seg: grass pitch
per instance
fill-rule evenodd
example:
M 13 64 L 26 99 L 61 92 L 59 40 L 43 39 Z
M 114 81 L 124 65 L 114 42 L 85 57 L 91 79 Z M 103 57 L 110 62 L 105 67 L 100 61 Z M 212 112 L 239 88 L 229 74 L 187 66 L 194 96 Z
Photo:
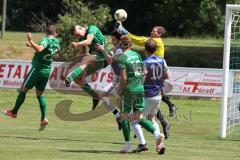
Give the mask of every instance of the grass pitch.
M 25 60 L 31 60 L 33 56 L 33 50 L 30 48 L 26 47 L 26 32 L 6 32 L 3 39 L 0 39 L 0 59 L 23 59 L 23 56 Z M 187 38 L 185 38 L 169 37 L 163 39 L 166 48 L 171 47 L 176 48 L 178 51 L 180 46 L 181 47 L 183 51 L 184 47 L 188 47 L 185 50 L 189 52 L 189 47 L 197 48 L 199 47 L 203 47 L 204 48 L 200 50 L 202 51 L 205 50 L 204 47 L 210 49 L 217 47 L 223 47 L 223 40 L 222 38 L 218 39 L 210 38 L 212 37 L 204 38 L 196 38 L 198 37 L 192 38 L 185 39 Z M 45 35 L 42 33 L 33 33 L 33 40 L 35 41 L 39 41 Z M 106 36 L 108 42 L 111 43 L 111 39 L 110 36 Z M 139 48 L 138 46 L 134 46 L 134 48 Z
M 87 159 L 98 160 L 123 160 L 127 159 L 132 160 L 139 160 L 146 159 L 151 160 L 155 159 L 170 160 L 198 160 L 202 159 L 207 160 L 233 160 L 240 159 L 240 139 L 222 140 L 218 139 L 219 123 L 219 118 L 220 104 L 218 100 L 181 100 L 173 99 L 174 103 L 178 106 L 177 116 L 173 119 L 167 118 L 171 124 L 171 134 L 169 139 L 165 142 L 167 149 L 164 156 L 157 155 L 154 150 L 154 141 L 151 135 L 144 131 L 146 139 L 149 143 L 150 151 L 138 154 L 122 154 L 118 153 L 123 143 L 123 134 L 117 130 L 117 126 L 112 114 L 110 113 L 95 119 L 89 121 L 79 122 L 71 122 L 63 121 L 57 118 L 54 111 L 57 103 L 62 100 L 66 99 L 70 99 L 74 101 L 71 111 L 75 113 L 89 111 L 91 108 L 91 100 L 89 97 L 76 95 L 65 95 L 51 91 L 46 93 L 48 104 L 48 118 L 50 123 L 46 130 L 38 132 L 40 112 L 34 91 L 31 91 L 26 98 L 25 103 L 20 110 L 17 119 L 11 119 L 2 115 L 0 117 L 0 160 L 83 160 Z M 8 108 L 12 106 L 18 93 L 14 90 L 6 90 L 0 89 L 0 109 Z M 137 145 L 137 140 L 132 138 L 132 143 L 134 147 Z M 163 105 L 161 107 L 167 114 L 167 107 Z

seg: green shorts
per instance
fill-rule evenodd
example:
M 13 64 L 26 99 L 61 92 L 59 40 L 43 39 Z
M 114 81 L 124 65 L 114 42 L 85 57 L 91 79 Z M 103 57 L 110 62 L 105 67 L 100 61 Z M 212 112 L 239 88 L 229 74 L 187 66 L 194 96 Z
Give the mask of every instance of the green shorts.
M 124 113 L 128 113 L 143 112 L 144 110 L 145 103 L 144 98 L 144 92 L 127 92 L 122 95 L 121 104 L 122 102 L 121 107 L 121 112 Z
M 30 71 L 28 73 L 23 82 L 23 86 L 29 89 L 32 89 L 34 86 L 37 90 L 44 91 L 45 89 L 47 84 L 51 69 L 48 68 L 44 69 L 38 69 L 34 67 L 32 67 Z
M 95 72 L 103 68 L 107 67 L 108 64 L 107 63 L 105 58 L 103 54 L 97 54 L 96 56 L 96 60 L 95 64 L 91 65 L 87 65 L 86 72 L 86 76 L 87 76 L 94 73 Z

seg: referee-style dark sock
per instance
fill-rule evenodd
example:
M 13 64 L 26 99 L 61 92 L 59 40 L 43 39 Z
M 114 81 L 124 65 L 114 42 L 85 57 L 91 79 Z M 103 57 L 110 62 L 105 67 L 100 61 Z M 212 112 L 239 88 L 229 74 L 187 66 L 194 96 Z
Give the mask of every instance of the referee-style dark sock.
M 119 111 L 115 108 L 112 112 L 117 119 L 118 117 L 119 119 L 120 115 Z
M 82 87 L 83 90 L 91 96 L 92 96 L 92 98 L 96 100 L 99 99 L 98 96 L 98 95 L 91 87 L 91 86 L 86 83 L 86 85 L 85 83 Z
M 157 118 L 160 122 L 162 126 L 165 126 L 167 123 L 164 118 L 160 110 L 161 109 L 158 109 L 156 117 L 157 117 Z
M 174 106 L 174 104 L 170 101 L 169 97 L 168 97 L 164 95 L 163 97 L 162 95 L 162 101 L 164 102 L 170 107 Z

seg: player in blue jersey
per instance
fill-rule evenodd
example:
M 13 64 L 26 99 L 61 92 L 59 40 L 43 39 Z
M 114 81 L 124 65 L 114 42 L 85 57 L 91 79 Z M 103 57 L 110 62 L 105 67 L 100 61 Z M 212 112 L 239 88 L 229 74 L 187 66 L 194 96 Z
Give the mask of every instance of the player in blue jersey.
M 157 113 L 158 112 L 161 100 L 162 99 L 161 90 L 163 86 L 164 80 L 169 78 L 168 72 L 168 68 L 164 59 L 165 58 L 160 58 L 154 54 L 155 51 L 157 46 L 153 39 L 150 39 L 146 42 L 145 47 L 145 54 L 147 58 L 143 61 L 147 71 L 147 73 L 144 84 L 145 102 L 145 104 L 144 117 L 148 118 L 152 123 L 156 131 L 160 134 L 160 130 L 158 125 L 154 118 L 154 117 Z M 137 152 L 141 152 L 149 149 L 143 135 L 140 129 L 138 132 L 138 130 L 134 132 L 137 136 L 139 143 L 138 148 L 134 151 Z M 161 144 L 164 149 L 163 141 L 160 142 L 163 144 Z

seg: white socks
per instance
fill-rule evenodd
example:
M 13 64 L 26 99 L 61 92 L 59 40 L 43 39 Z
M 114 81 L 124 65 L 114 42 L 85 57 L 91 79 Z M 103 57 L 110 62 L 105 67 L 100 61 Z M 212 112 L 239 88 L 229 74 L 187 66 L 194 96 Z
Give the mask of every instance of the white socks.
M 146 143 L 143 133 L 141 126 L 138 122 L 134 121 L 136 122 L 131 122 L 131 125 L 134 133 L 137 137 L 138 138 L 139 144 L 144 144 L 142 145 L 146 144 Z
M 102 97 L 103 103 L 107 109 L 113 113 L 116 118 L 119 118 L 120 117 L 120 113 L 119 112 L 114 105 L 109 97 Z

